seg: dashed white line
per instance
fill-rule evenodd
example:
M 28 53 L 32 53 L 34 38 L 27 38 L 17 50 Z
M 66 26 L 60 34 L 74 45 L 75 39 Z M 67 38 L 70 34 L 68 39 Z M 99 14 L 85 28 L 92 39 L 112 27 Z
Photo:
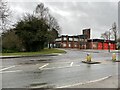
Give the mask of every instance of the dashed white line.
M 61 55 L 63 54 L 57 53 L 51 53 L 57 55 Z
M 17 72 L 21 72 L 23 70 L 16 70 L 14 71 L 4 71 L 0 72 L 0 74 L 5 73 L 10 73 Z
M 16 66 L 11 66 L 1 69 L 0 70 L 1 71 L 9 69 L 14 67 Z
M 44 70 L 55 69 L 60 69 L 69 67 L 71 66 L 65 66 L 63 67 L 57 67 L 47 68 L 42 69 Z
M 73 62 L 71 62 L 70 66 L 74 65 L 73 64 Z
M 45 68 L 42 70 L 47 70 L 54 69 L 58 69 L 67 68 L 71 68 L 71 66 L 65 66 L 61 67 L 57 67 Z M 81 65 L 76 65 L 73 67 L 77 67 Z
M 38 68 L 41 69 L 49 65 L 49 63 L 48 63 L 44 65 L 40 67 Z
M 59 54 L 57 55 L 61 55 L 63 54 Z
M 63 86 L 55 87 L 58 88 L 65 88 L 74 86 L 87 84 L 96 82 L 101 81 L 107 79 L 111 77 L 111 75 L 107 76 L 96 80 L 89 81 L 82 83 L 78 83 L 70 85 Z

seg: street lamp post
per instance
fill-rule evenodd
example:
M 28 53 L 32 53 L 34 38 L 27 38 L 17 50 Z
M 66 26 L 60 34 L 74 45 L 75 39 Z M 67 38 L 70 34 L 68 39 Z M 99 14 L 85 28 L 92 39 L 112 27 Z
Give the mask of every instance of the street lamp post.
M 93 48 L 93 37 L 92 39 L 92 50 Z
M 110 30 L 112 29 L 109 29 L 109 35 L 108 46 L 108 52 L 110 52 Z

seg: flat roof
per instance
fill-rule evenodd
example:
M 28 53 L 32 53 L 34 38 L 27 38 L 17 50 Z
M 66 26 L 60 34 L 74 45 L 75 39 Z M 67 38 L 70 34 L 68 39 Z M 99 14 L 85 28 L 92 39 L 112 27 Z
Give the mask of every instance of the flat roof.
M 78 37 L 82 39 L 87 39 L 87 35 L 62 35 L 57 38 L 66 37 L 68 36 L 69 37 L 79 38 Z
M 100 39 L 89 39 L 88 42 L 105 42 L 116 43 L 114 40 L 110 40 Z

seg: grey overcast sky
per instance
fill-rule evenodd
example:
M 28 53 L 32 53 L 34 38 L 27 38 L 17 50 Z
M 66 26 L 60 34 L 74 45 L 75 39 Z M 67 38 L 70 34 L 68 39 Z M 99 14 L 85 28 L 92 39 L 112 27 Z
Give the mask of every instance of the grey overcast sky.
M 61 34 L 75 35 L 82 34 L 82 29 L 89 28 L 91 28 L 91 38 L 100 38 L 101 33 L 105 32 L 105 31 L 109 30 L 114 22 L 118 23 L 118 2 L 113 0 L 109 0 L 102 2 L 97 1 L 99 2 L 91 1 L 93 2 L 85 1 L 86 2 L 76 0 L 72 1 L 60 0 L 52 1 L 54 0 L 47 2 L 49 1 L 41 0 L 31 0 L 27 1 L 23 0 L 15 0 L 17 1 L 9 0 L 5 0 L 7 1 L 10 8 L 13 14 L 13 21 L 17 20 L 19 18 L 25 13 L 32 13 L 36 6 L 41 2 L 45 4 L 45 7 L 48 7 L 50 11 L 50 12 L 57 20 L 62 29 Z

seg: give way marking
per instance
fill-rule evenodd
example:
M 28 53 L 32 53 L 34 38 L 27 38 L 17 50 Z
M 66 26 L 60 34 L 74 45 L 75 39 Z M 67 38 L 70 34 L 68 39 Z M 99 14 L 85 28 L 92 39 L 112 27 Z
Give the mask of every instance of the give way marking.
M 73 62 L 71 62 L 70 66 L 74 65 L 73 64 Z
M 4 71 L 0 72 L 0 74 L 7 73 L 13 73 L 18 72 L 22 72 L 22 70 L 16 70 L 14 71 Z
M 0 69 L 0 72 L 11 68 L 15 67 L 15 64 L 14 66 L 10 66 L 2 69 Z
M 49 63 L 48 63 L 44 65 L 40 67 L 38 68 L 41 69 L 49 65 Z

